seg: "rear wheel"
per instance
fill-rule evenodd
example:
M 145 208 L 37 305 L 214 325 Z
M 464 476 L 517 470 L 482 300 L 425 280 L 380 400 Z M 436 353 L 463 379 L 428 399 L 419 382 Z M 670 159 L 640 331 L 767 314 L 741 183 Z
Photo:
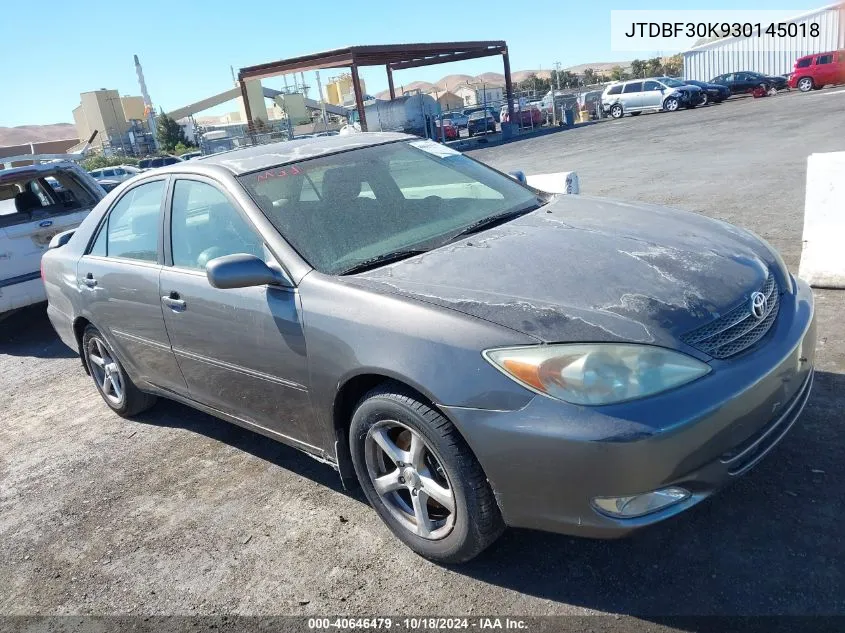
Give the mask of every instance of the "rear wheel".
M 152 407 L 156 401 L 156 397 L 141 391 L 137 388 L 126 373 L 113 351 L 97 328 L 89 324 L 85 329 L 83 336 L 83 347 L 85 360 L 91 376 L 99 393 L 108 406 L 121 416 L 128 417 L 138 414 Z
M 610 113 L 612 118 L 617 119 L 621 118 L 624 114 L 622 106 L 619 104 L 615 104 L 610 108 Z
M 803 77 L 797 82 L 797 86 L 800 92 L 808 92 L 814 88 L 814 83 L 811 77 Z
M 493 493 L 477 460 L 450 422 L 442 415 L 400 387 L 387 385 L 374 389 L 363 398 L 353 416 L 349 436 L 351 454 L 358 479 L 369 502 L 393 533 L 418 554 L 441 563 L 460 563 L 475 557 L 498 538 L 504 527 Z

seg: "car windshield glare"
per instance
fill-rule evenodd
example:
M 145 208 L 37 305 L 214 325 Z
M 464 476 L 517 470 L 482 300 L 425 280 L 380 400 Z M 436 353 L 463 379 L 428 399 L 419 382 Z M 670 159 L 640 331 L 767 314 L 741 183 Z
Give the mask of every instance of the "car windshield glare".
M 241 176 L 239 180 L 272 224 L 312 267 L 325 274 L 340 274 L 366 262 L 400 251 L 428 250 L 440 246 L 468 227 L 479 224 L 487 218 L 535 208 L 545 201 L 537 192 L 449 148 L 429 140 L 419 140 L 383 144 L 280 166 Z
M 669 87 L 677 88 L 686 85 L 682 82 L 672 78 L 661 78 L 660 81 Z

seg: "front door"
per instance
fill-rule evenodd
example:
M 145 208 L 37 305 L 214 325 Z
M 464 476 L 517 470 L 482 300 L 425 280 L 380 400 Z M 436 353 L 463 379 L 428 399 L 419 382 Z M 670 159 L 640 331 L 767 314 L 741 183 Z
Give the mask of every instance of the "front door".
M 112 207 L 102 223 L 92 244 L 77 266 L 77 283 L 85 309 L 85 314 L 113 346 L 132 377 L 180 394 L 186 394 L 186 385 L 170 346 L 164 322 L 158 288 L 161 269 L 160 238 L 162 222 L 162 206 L 167 180 L 147 181 L 127 191 Z
M 209 284 L 204 270 L 208 261 L 221 256 L 238 253 L 254 254 L 271 263 L 273 256 L 237 204 L 212 180 L 185 176 L 176 178 L 172 188 L 169 218 L 168 260 L 160 279 L 160 292 L 168 333 L 192 399 L 243 420 L 308 444 L 320 444 L 323 438 L 315 433 L 307 388 L 308 370 L 298 293 L 294 289 L 268 286 L 218 290 Z

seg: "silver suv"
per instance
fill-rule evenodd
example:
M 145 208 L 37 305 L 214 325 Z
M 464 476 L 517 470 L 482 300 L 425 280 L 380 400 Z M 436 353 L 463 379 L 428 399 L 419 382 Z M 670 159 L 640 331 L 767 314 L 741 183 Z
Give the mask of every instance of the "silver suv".
M 702 90 L 696 86 L 688 85 L 678 80 L 667 77 L 650 78 L 631 80 L 617 83 L 607 87 L 602 95 L 602 108 L 614 118 L 621 118 L 625 113 L 638 114 L 643 111 L 655 110 L 675 111 L 682 107 L 693 108 L 702 102 Z

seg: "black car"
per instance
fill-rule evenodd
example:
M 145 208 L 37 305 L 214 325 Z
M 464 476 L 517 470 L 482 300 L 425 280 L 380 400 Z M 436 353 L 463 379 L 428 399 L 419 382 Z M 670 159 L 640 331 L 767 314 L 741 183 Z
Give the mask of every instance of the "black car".
M 748 93 L 761 86 L 765 87 L 768 90 L 773 88 L 777 90 L 787 89 L 787 78 L 782 76 L 770 76 L 748 71 L 723 74 L 711 79 L 710 83 L 724 85 L 730 89 L 731 94 L 743 94 Z
M 467 129 L 469 137 L 479 134 L 484 134 L 488 132 L 496 133 L 496 121 L 492 114 L 483 110 L 471 113 L 468 117 Z
M 462 112 L 465 115 L 469 116 L 475 112 L 479 112 L 485 110 L 485 106 L 476 106 L 474 107 L 465 108 Z M 498 109 L 487 105 L 486 109 L 489 114 L 492 115 L 497 123 L 500 122 L 500 113 Z
M 731 96 L 731 91 L 726 85 L 690 80 L 684 80 L 685 84 L 699 87 L 702 91 L 702 102 L 698 105 L 705 105 L 708 103 L 719 103 Z

